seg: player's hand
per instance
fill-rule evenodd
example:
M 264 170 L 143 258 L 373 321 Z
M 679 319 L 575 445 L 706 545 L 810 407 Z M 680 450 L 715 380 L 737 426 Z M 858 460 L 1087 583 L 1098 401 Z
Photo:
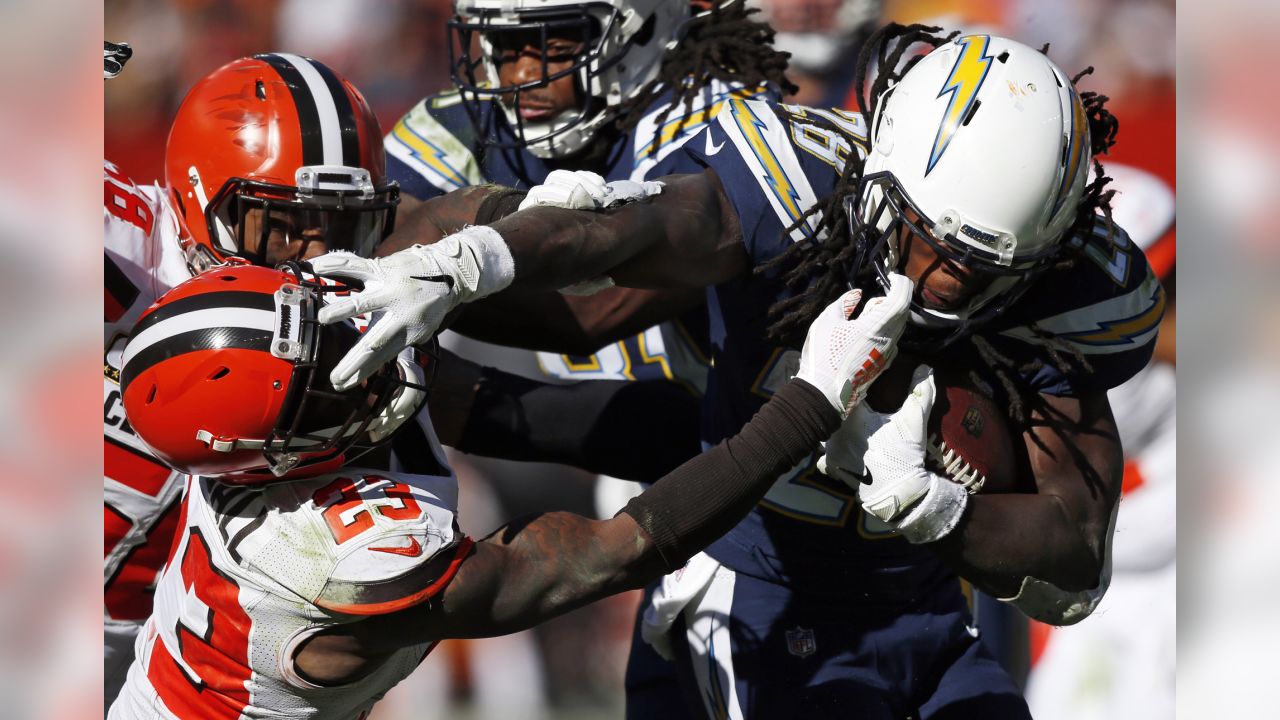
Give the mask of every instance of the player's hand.
M 341 391 L 354 386 L 394 359 L 403 348 L 430 340 L 448 313 L 460 304 L 491 294 L 509 285 L 514 276 L 514 260 L 498 233 L 487 227 L 471 227 L 431 245 L 417 245 L 379 259 L 362 258 L 347 252 L 331 252 L 310 261 L 315 274 L 359 281 L 365 289 L 334 300 L 321 309 L 317 318 L 325 325 L 366 313 L 374 314 L 369 329 L 329 374 L 334 389 Z
M 643 199 L 661 193 L 664 186 L 661 182 L 653 181 L 638 182 L 621 180 L 606 183 L 603 177 L 590 171 L 555 170 L 550 173 L 542 184 L 533 187 L 519 206 L 520 210 L 542 206 L 557 207 L 575 210 L 600 210 Z
M 859 403 L 841 424 L 835 434 L 824 443 L 824 454 L 818 458 L 817 467 L 819 471 L 835 479 L 841 480 L 855 490 L 859 490 L 867 476 L 864 458 L 868 448 L 868 439 L 877 430 L 889 422 L 890 415 L 877 413 L 869 409 L 866 404 Z
M 796 377 L 807 382 L 823 393 L 842 416 L 847 417 L 852 409 L 860 403 L 870 385 L 891 362 L 897 350 L 896 344 L 907 323 L 913 282 L 903 275 L 893 274 L 890 278 L 890 287 L 886 296 L 870 299 L 856 319 L 852 317 L 861 299 L 861 292 L 857 290 L 847 292 L 823 310 L 810 326 L 803 348 Z
M 862 480 L 859 490 L 859 498 L 864 511 L 891 525 L 912 543 L 932 542 L 942 538 L 957 525 L 967 503 L 968 494 L 963 487 L 925 468 L 927 427 L 936 394 L 932 368 L 921 364 L 912 375 L 913 389 L 899 410 L 889 415 L 875 413 L 868 408 L 859 408 L 861 418 L 850 418 L 858 427 L 855 432 L 868 432 L 863 462 L 870 477 Z M 834 450 L 829 442 L 828 453 Z
M 925 467 L 925 436 L 928 418 L 934 405 L 936 391 L 931 368 L 925 364 L 916 368 L 912 378 L 913 389 L 897 412 L 891 414 L 880 414 L 863 407 L 862 417 L 850 419 L 859 431 L 866 432 L 866 450 L 863 461 L 871 476 L 870 482 L 859 487 L 859 496 L 864 510 L 886 522 L 891 522 L 913 505 L 929 490 L 930 474 Z

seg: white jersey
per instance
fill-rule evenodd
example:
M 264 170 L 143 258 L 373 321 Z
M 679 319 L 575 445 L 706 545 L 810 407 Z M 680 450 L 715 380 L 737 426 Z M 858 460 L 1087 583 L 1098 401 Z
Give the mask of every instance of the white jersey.
M 120 357 L 128 334 L 140 314 L 165 291 L 190 277 L 178 240 L 180 227 L 160 187 L 139 188 L 113 164 L 104 161 L 104 553 L 104 688 L 108 705 L 119 689 L 132 657 L 134 639 L 143 621 L 150 615 L 155 582 L 167 557 L 176 526 L 182 478 L 155 459 L 136 436 L 124 415 L 119 386 Z
M 180 536 L 157 589 L 155 610 L 138 639 L 137 654 L 124 689 L 110 711 L 109 718 L 254 719 L 269 718 L 354 720 L 365 717 L 376 700 L 413 670 L 431 649 L 431 644 L 413 645 L 392 653 L 374 672 L 352 684 L 322 688 L 306 680 L 291 661 L 302 642 L 329 628 L 416 605 L 436 596 L 450 581 L 473 543 L 459 532 L 455 520 L 457 488 L 453 476 L 429 476 L 346 468 L 317 478 L 251 488 L 232 486 L 205 478 L 191 479 L 184 502 Z

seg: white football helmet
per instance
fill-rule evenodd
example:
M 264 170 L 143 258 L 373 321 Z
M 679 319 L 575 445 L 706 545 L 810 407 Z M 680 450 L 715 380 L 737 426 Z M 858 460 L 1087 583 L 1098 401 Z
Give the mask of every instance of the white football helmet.
M 1069 77 L 1040 51 L 1008 39 L 985 35 L 962 36 L 933 50 L 881 96 L 872 122 L 871 147 L 857 191 L 845 199 L 855 244 L 860 244 L 854 275 L 873 269 L 883 284 L 899 264 L 898 229 L 904 224 L 948 260 L 998 277 L 964 308 L 948 314 L 913 304 L 913 321 L 923 326 L 953 328 L 952 340 L 974 324 L 989 321 L 1005 310 L 1058 255 L 1065 232 L 1074 224 L 1092 156 L 1088 123 L 1083 104 Z
M 606 122 L 613 118 L 621 105 L 658 74 L 666 50 L 674 44 L 678 28 L 690 16 L 689 0 L 485 0 L 455 0 L 455 16 L 450 22 L 451 77 L 466 103 L 473 107 L 472 118 L 480 116 L 475 102 L 488 98 L 501 107 L 517 138 L 515 146 L 527 148 L 534 156 L 545 159 L 567 156 L 584 148 Z M 501 86 L 494 58 L 495 39 L 500 33 L 540 33 L 545 51 L 546 39 L 558 33 L 579 33 L 588 39 L 570 68 L 522 85 Z M 547 121 L 525 122 L 513 107 L 501 102 L 503 96 L 514 95 L 518 104 L 520 93 L 571 74 L 576 78 L 581 103 L 578 108 L 568 110 Z M 477 40 L 482 57 L 472 58 L 473 39 Z

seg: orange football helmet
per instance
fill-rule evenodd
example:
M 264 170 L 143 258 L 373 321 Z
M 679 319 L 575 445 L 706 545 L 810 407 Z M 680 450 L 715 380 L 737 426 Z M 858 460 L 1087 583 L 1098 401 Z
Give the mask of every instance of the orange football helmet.
M 331 472 L 365 451 L 384 443 L 404 421 L 415 416 L 425 402 L 428 383 L 426 357 L 408 350 L 360 386 L 344 392 L 334 391 L 328 381 L 330 370 L 357 341 L 360 333 L 350 322 L 322 326 L 315 318 L 326 294 L 347 290 L 344 286 L 323 285 L 303 272 L 303 265 L 291 262 L 285 271 L 236 263 L 206 272 L 170 290 L 142 314 L 124 350 L 120 380 L 124 407 L 131 426 L 156 456 L 178 471 L 214 477 L 235 484 L 258 484 Z
M 362 95 L 353 85 L 320 62 L 297 55 L 273 52 L 236 60 L 212 72 L 193 87 L 177 111 L 166 147 L 166 183 L 191 235 L 185 247 L 192 271 L 201 272 L 235 257 L 267 267 L 289 259 L 306 259 L 309 242 L 324 243 L 318 250 L 348 250 L 364 256 L 392 229 L 399 196 L 398 185 L 386 177 L 381 127 Z

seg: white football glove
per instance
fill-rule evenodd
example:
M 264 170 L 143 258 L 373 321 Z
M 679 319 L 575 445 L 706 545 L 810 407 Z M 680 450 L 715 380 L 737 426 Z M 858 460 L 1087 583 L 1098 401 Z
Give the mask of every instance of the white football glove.
M 868 300 L 857 319 L 851 318 L 862 296 L 858 289 L 847 292 L 823 310 L 810 326 L 802 351 L 796 376 L 812 385 L 824 394 L 842 416 L 847 417 L 852 409 L 860 403 L 870 385 L 890 363 L 896 353 L 896 343 L 907 323 L 912 282 L 904 275 L 892 274 L 888 295 Z
M 660 194 L 664 186 L 658 181 L 635 182 L 627 180 L 619 180 L 606 183 L 603 177 L 590 171 L 555 170 L 550 173 L 542 184 L 533 187 L 519 206 L 519 210 L 542 206 L 592 211 L 605 209 Z M 562 294 L 577 296 L 589 296 L 615 285 L 613 279 L 606 274 L 559 289 Z
M 354 386 L 394 359 L 403 348 L 430 340 L 447 314 L 458 305 L 497 292 L 511 283 L 514 277 L 514 260 L 502 237 L 492 228 L 474 225 L 430 245 L 417 245 L 379 259 L 362 258 L 347 252 L 331 252 L 310 261 L 315 274 L 361 281 L 365 289 L 331 301 L 318 314 L 319 321 L 325 325 L 366 313 L 373 313 L 371 327 L 331 371 L 330 381 L 339 392 Z
M 542 206 L 557 207 L 575 210 L 600 210 L 635 201 L 660 194 L 664 186 L 661 182 L 653 181 L 636 182 L 627 180 L 619 180 L 606 183 L 603 177 L 590 171 L 555 170 L 550 173 L 542 184 L 532 187 L 519 206 L 519 210 Z
M 859 490 L 859 498 L 864 511 L 891 525 L 912 543 L 934 542 L 945 536 L 958 524 L 967 504 L 968 494 L 962 486 L 925 468 L 927 428 L 936 393 L 932 369 L 925 364 L 916 368 L 912 378 L 913 389 L 899 410 L 890 415 L 878 414 L 864 407 L 859 411 L 860 417 L 851 419 L 854 433 L 867 433 L 866 450 L 863 461 L 871 480 L 863 480 Z M 836 450 L 829 442 L 828 455 Z M 825 466 L 830 470 L 833 462 L 829 459 Z

